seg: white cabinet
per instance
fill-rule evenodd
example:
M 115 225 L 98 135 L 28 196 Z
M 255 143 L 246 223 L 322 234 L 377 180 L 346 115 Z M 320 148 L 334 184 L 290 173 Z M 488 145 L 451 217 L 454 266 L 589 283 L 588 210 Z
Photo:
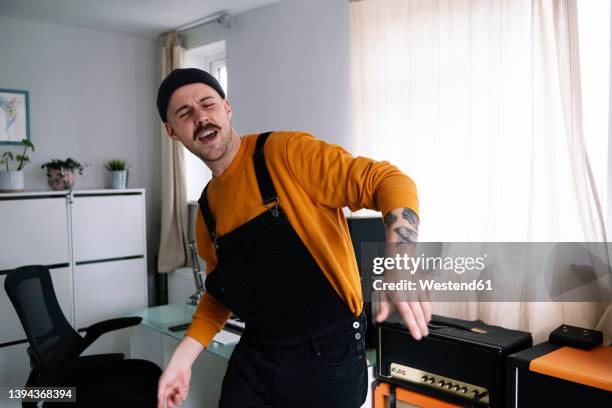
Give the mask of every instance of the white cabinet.
M 7 272 L 22 265 L 41 264 L 49 268 L 58 301 L 68 321 L 78 330 L 105 319 L 121 317 L 128 309 L 147 307 L 147 289 L 145 193 L 142 189 L 123 190 L 88 190 L 61 192 L 0 194 L 0 286 L 0 372 L 0 386 L 25 384 L 23 373 L 29 372 L 29 363 L 25 350 L 27 343 L 25 334 L 13 307 L 4 290 L 3 285 Z M 88 354 L 99 349 L 105 352 L 129 352 L 129 332 L 125 329 L 106 334 L 88 349 Z M 5 369 L 14 371 L 6 374 Z
M 67 199 L 65 195 L 54 195 L 21 199 L 5 199 L 0 193 L 0 234 L 1 238 L 0 253 L 0 270 L 8 270 L 27 264 L 43 264 L 48 265 L 67 264 L 70 258 L 69 249 L 69 231 Z
M 86 193 L 75 193 L 72 205 L 72 216 L 74 275 L 75 328 L 81 329 L 99 321 L 119 316 L 127 310 L 147 306 L 146 263 L 145 249 L 146 243 L 144 196 L 142 192 L 126 192 L 101 195 Z M 119 333 L 110 333 L 106 336 L 120 336 Z
M 58 302 L 63 313 L 66 318 L 70 323 L 74 322 L 74 309 L 73 294 L 74 292 L 72 270 L 68 267 L 58 268 L 50 269 L 50 273 Z
M 142 273 L 145 267 L 145 262 L 144 258 L 76 265 L 74 271 L 76 327 L 83 328 L 99 321 L 119 316 L 128 309 L 146 307 L 146 284 L 144 284 Z
M 76 262 L 80 262 L 138 255 L 145 253 L 144 226 L 142 221 L 144 217 L 144 203 L 141 194 L 129 195 L 122 195 L 119 200 L 116 196 L 96 196 L 75 194 L 72 210 L 72 216 L 74 240 L 74 258 Z

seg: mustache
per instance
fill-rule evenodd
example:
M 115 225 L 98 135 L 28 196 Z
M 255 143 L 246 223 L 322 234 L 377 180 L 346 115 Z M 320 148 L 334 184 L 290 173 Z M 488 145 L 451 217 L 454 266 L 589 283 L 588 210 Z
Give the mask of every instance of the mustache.
M 198 135 L 204 132 L 211 130 L 215 130 L 219 131 L 220 127 L 217 126 L 212 124 L 208 124 L 204 125 L 198 125 L 194 131 L 193 136 L 194 139 L 198 137 Z

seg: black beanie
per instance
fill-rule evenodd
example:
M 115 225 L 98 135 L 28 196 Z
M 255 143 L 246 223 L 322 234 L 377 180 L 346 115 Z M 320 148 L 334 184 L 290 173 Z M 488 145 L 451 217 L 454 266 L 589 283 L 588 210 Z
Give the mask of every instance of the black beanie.
M 202 83 L 211 87 L 220 95 L 222 99 L 225 99 L 225 94 L 220 84 L 212 75 L 205 71 L 194 68 L 180 68 L 172 71 L 161 83 L 158 91 L 157 102 L 158 111 L 162 121 L 167 123 L 167 109 L 169 101 L 174 91 L 182 86 L 194 83 Z

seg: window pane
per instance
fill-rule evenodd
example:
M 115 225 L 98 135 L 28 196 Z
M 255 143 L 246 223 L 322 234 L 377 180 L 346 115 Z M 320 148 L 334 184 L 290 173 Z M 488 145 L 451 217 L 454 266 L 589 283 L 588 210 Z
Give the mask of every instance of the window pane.
M 584 136 L 595 181 L 600 194 L 603 208 L 606 209 L 607 181 L 609 108 L 610 71 L 610 0 L 580 0 L 577 2 L 578 8 L 578 19 L 583 117 Z

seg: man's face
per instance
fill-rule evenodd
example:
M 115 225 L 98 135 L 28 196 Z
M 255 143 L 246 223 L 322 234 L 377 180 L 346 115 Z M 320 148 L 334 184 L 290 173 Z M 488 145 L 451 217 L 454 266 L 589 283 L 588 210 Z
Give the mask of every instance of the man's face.
M 215 90 L 207 85 L 200 83 L 194 83 L 177 88 L 170 98 L 167 110 L 167 117 L 168 121 L 165 125 L 168 134 L 172 139 L 180 141 L 187 149 L 206 162 L 213 162 L 222 158 L 228 150 L 228 146 L 232 136 L 231 118 L 232 112 L 231 107 L 227 99 L 223 100 Z

